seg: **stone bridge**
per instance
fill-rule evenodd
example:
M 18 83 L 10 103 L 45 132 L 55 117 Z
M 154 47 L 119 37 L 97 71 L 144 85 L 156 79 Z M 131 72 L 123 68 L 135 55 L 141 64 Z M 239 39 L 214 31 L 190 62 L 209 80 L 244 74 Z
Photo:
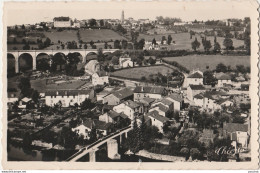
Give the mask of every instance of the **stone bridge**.
M 36 64 L 37 56 L 40 54 L 53 55 L 53 56 L 58 53 L 64 54 L 65 56 L 69 54 L 70 53 L 78 53 L 82 56 L 83 60 L 83 62 L 86 62 L 86 56 L 91 53 L 93 53 L 97 54 L 98 50 L 96 49 L 62 49 L 58 50 L 17 50 L 7 51 L 7 56 L 8 54 L 13 56 L 15 60 L 15 72 L 18 73 L 19 73 L 19 60 L 20 56 L 24 54 L 28 54 L 31 56 L 32 60 L 32 69 L 35 70 L 36 70 Z M 118 50 L 119 49 L 102 49 L 103 53 L 112 53 Z
M 110 159 L 120 159 L 120 155 L 118 153 L 118 146 L 122 143 L 123 137 L 127 138 L 127 134 L 131 129 L 132 131 L 132 126 L 128 126 L 114 133 L 107 136 L 106 136 L 98 141 L 97 141 L 90 145 L 81 149 L 76 153 L 67 159 L 65 160 L 71 162 L 75 162 L 86 155 L 89 154 L 89 161 L 92 162 L 96 162 L 96 153 L 102 145 L 107 144 L 107 150 L 108 154 L 107 154 Z M 118 142 L 115 138 L 119 136 L 120 137 L 119 140 L 119 145 Z

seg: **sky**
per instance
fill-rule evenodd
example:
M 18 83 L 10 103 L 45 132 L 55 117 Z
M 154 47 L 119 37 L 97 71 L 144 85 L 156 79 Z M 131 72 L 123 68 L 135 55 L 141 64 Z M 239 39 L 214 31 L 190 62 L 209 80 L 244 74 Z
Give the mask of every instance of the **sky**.
M 53 17 L 64 16 L 68 16 L 73 19 L 88 19 L 92 18 L 99 19 L 120 19 L 122 10 L 124 10 L 125 18 L 133 17 L 135 19 L 145 18 L 154 19 L 158 16 L 171 17 L 175 17 L 180 18 L 184 21 L 203 20 L 203 21 L 215 19 L 240 18 L 250 17 L 250 8 L 253 4 L 248 1 L 241 0 L 233 1 L 226 1 L 208 0 L 211 2 L 199 1 L 201 2 L 188 0 L 184 2 L 172 1 L 163 0 L 165 1 L 140 2 L 136 1 L 135 2 L 129 1 L 90 2 L 15 2 L 17 3 L 7 2 L 4 5 L 4 18 L 8 26 L 24 24 L 32 24 L 43 21 L 52 21 Z

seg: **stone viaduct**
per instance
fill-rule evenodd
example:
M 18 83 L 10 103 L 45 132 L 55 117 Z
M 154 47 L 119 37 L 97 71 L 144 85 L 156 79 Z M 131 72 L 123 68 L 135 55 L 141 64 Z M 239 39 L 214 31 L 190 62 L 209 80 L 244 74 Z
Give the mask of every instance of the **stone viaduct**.
M 62 49 L 58 50 L 19 50 L 7 51 L 7 56 L 8 54 L 13 56 L 15 60 L 15 72 L 18 73 L 19 73 L 19 60 L 20 56 L 24 54 L 28 54 L 31 56 L 32 60 L 32 69 L 35 70 L 36 70 L 36 66 L 37 56 L 40 54 L 53 55 L 53 56 L 58 53 L 64 54 L 65 56 L 69 54 L 70 53 L 78 53 L 82 56 L 83 60 L 83 62 L 86 62 L 86 56 L 91 53 L 93 53 L 97 54 L 98 50 L 96 49 Z M 102 49 L 103 53 L 112 53 L 119 49 Z

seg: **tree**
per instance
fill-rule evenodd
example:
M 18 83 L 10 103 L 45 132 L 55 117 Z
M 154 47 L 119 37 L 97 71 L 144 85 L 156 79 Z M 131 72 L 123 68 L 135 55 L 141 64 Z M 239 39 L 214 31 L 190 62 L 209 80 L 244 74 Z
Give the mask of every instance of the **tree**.
M 26 77 L 24 77 L 20 78 L 20 80 L 18 86 L 21 91 L 21 94 L 25 95 L 29 95 L 27 94 L 29 89 L 31 89 L 30 79 Z
M 114 65 L 118 65 L 119 63 L 119 58 L 115 56 L 113 56 L 111 61 Z
M 49 39 L 48 36 L 44 42 L 44 47 L 49 47 L 51 43 L 50 37 Z
M 223 63 L 219 63 L 216 67 L 216 72 L 219 72 L 217 73 L 222 72 L 226 73 L 227 72 L 227 68 Z
M 127 40 L 122 40 L 122 49 L 127 49 L 127 44 L 128 44 Z
M 97 131 L 95 127 L 92 127 L 90 134 L 90 139 L 88 140 L 92 143 L 96 141 L 97 139 Z
M 150 65 L 154 65 L 156 62 L 156 60 L 150 57 L 148 60 L 148 62 Z
M 137 42 L 138 36 L 139 36 L 139 32 L 131 31 L 131 39 L 133 43 Z
M 27 43 L 23 46 L 23 50 L 30 50 L 30 46 L 29 43 Z
M 200 46 L 200 42 L 198 42 L 197 38 L 195 38 L 195 42 L 194 40 L 191 44 L 193 50 L 196 51 Z
M 95 107 L 95 104 L 93 103 L 92 102 L 90 99 L 86 98 L 81 104 L 81 109 L 85 110 L 86 109 L 91 109 Z
M 205 71 L 203 74 L 203 83 L 206 85 L 210 85 L 215 86 L 216 82 L 216 78 L 214 76 L 213 72 L 209 71 Z
M 96 26 L 97 24 L 96 20 L 94 19 L 90 19 L 89 22 L 90 27 Z
M 208 52 L 210 51 L 208 50 L 210 50 L 212 46 L 210 40 L 205 40 L 205 42 L 203 46 L 204 46 L 204 50 Z
M 103 27 L 104 25 L 104 20 L 102 20 L 104 19 L 100 20 L 100 26 Z
M 98 49 L 97 58 L 98 62 L 101 62 L 105 60 L 104 58 L 103 49 L 101 48 Z
M 221 48 L 220 44 L 217 42 L 214 43 L 214 47 L 213 51 L 216 52 L 220 52 Z
M 145 44 L 145 40 L 143 39 L 141 39 L 138 43 L 138 49 L 142 50 Z
M 35 89 L 32 93 L 32 96 L 31 97 L 34 102 L 34 103 L 38 103 L 40 98 L 40 95 L 38 91 L 36 90 Z
M 152 40 L 152 45 L 156 45 L 157 44 L 155 38 Z
M 223 44 L 226 48 L 226 50 L 233 50 L 234 49 L 233 44 L 233 43 L 232 39 L 226 37 L 223 42 Z
M 114 49 L 121 49 L 120 42 L 119 40 L 115 40 L 114 43 Z
M 248 55 L 250 55 L 251 43 L 251 29 L 250 22 L 247 27 L 246 28 L 246 29 L 244 33 L 244 45 L 246 49 Z
M 23 144 L 25 147 L 29 147 L 30 146 L 32 142 L 32 138 L 30 134 L 28 133 L 30 132 L 25 132 L 24 136 L 23 137 Z
M 168 42 L 167 40 L 168 45 L 170 45 L 172 41 L 172 39 L 171 35 L 168 35 Z
M 109 43 L 105 42 L 104 47 L 104 49 L 108 49 L 108 44 Z
M 84 49 L 87 49 L 87 44 L 84 44 L 83 48 L 84 46 Z
M 161 44 L 164 44 L 164 42 L 166 39 L 166 37 L 164 36 L 162 36 Z

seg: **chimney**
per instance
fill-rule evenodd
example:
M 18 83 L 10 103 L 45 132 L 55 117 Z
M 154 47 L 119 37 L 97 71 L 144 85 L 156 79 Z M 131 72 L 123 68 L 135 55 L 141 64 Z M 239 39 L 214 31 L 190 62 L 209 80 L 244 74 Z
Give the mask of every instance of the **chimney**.
M 141 92 L 145 91 L 144 90 L 143 86 L 141 86 Z

